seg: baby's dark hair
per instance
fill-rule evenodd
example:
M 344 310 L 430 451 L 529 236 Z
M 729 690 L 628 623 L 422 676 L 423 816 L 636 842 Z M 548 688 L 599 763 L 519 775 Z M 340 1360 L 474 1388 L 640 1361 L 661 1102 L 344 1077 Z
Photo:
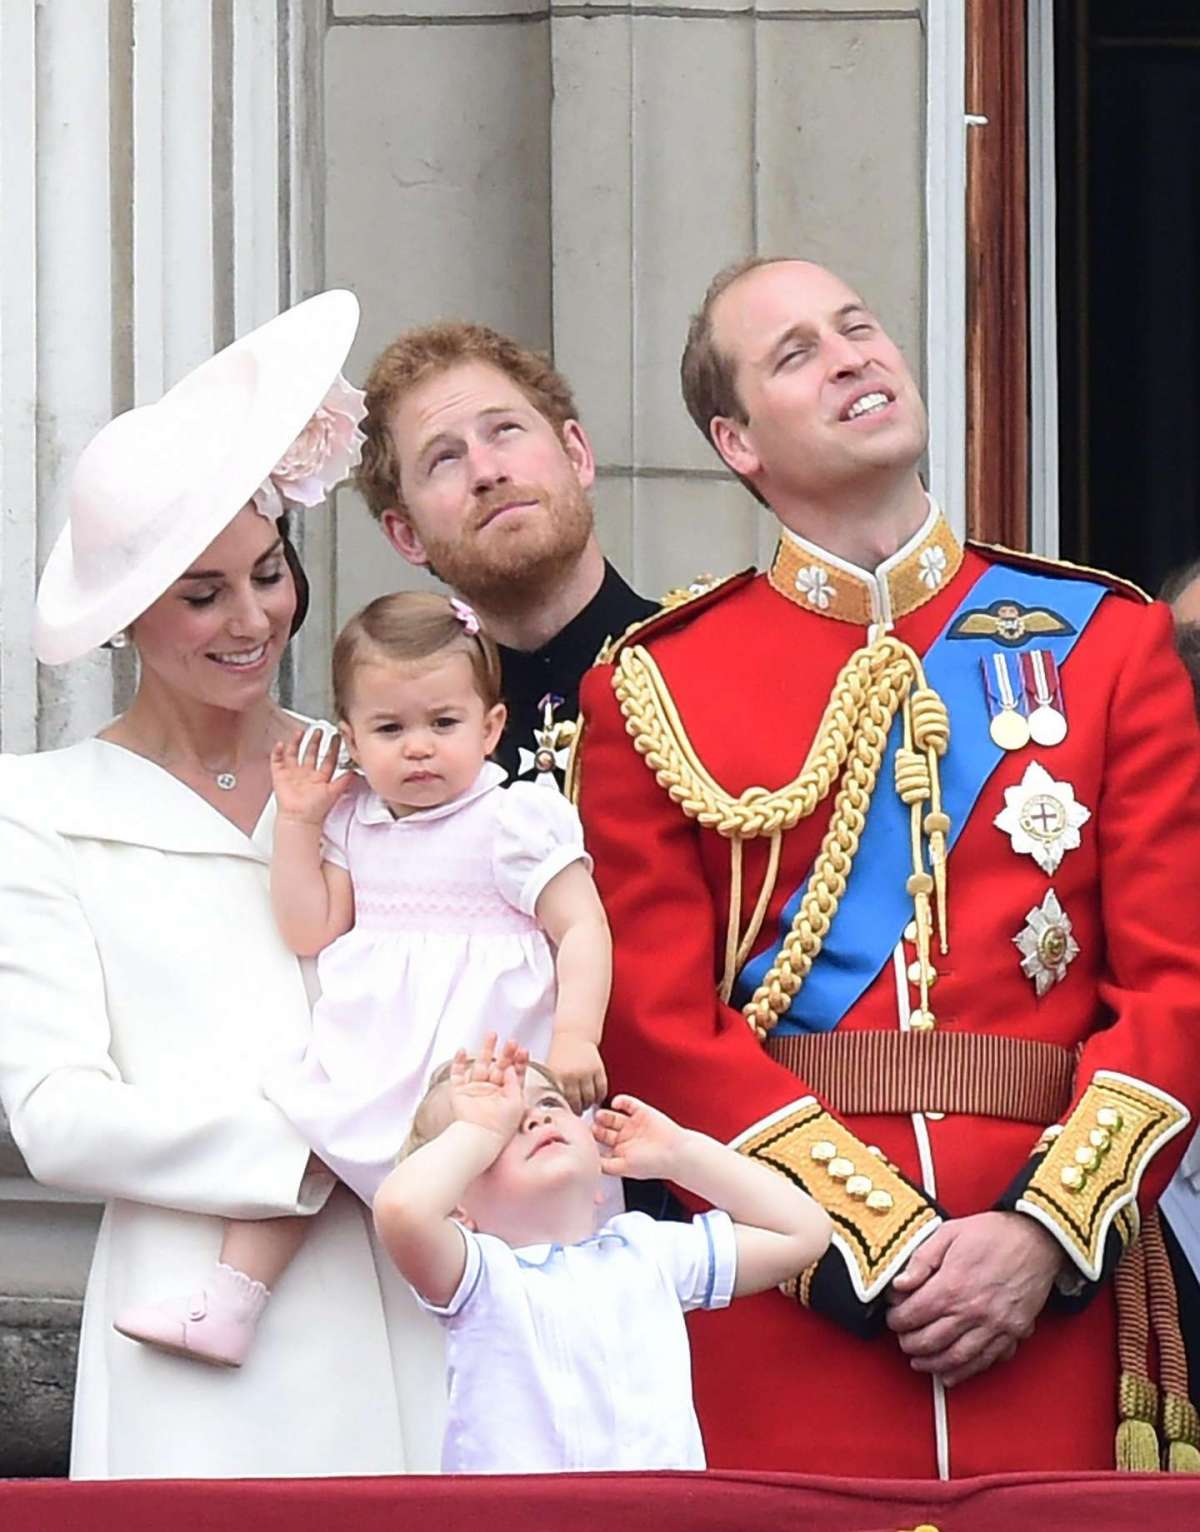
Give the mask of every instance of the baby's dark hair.
M 362 663 L 380 659 L 417 663 L 445 653 L 465 653 L 470 660 L 476 688 L 488 710 L 501 700 L 501 663 L 495 643 L 482 632 L 470 633 L 447 596 L 431 592 L 403 592 L 378 597 L 349 620 L 335 642 L 332 660 L 332 680 L 335 717 L 345 721 L 353 693 L 354 674 Z
M 435 1068 L 415 1113 L 409 1134 L 397 1158 L 398 1163 L 438 1136 L 445 1125 L 436 1119 L 431 1108 L 431 1102 L 436 1093 L 449 1079 L 453 1063 L 451 1059 Z M 561 1081 L 548 1066 L 530 1058 L 527 1067 L 541 1075 L 556 1092 L 565 1095 Z M 473 1057 L 468 1059 L 468 1063 L 474 1063 Z

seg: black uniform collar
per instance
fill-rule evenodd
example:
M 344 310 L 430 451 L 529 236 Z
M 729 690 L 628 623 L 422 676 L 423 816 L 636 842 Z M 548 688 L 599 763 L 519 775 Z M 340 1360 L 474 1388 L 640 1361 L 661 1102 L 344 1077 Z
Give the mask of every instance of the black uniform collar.
M 656 604 L 636 594 L 606 560 L 603 582 L 594 597 L 568 624 L 536 651 L 523 651 L 499 645 L 505 691 L 511 705 L 518 696 L 531 697 L 536 702 L 548 689 L 550 678 L 567 683 L 556 688 L 561 695 L 576 695 L 580 678 L 591 665 L 608 639 L 619 636 L 631 623 L 656 611 Z
M 508 707 L 508 723 L 495 757 L 515 779 L 534 776 L 534 755 L 547 744 L 548 724 L 570 724 L 571 728 L 552 729 L 559 756 L 565 756 L 565 744 L 578 712 L 579 683 L 609 638 L 621 636 L 632 623 L 652 614 L 658 606 L 635 593 L 607 561 L 603 581 L 593 599 L 562 629 L 540 648 L 529 652 L 500 645 L 503 695 Z M 561 776 L 561 764 L 556 758 L 554 772 L 556 782 Z M 548 716 L 544 699 L 554 699 Z

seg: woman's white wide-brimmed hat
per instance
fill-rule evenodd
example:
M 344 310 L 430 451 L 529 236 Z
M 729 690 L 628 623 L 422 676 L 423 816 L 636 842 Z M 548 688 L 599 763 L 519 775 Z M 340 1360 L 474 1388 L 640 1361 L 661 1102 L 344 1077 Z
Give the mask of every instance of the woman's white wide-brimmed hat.
M 38 588 L 34 640 L 38 658 L 49 665 L 71 660 L 107 641 L 147 609 L 240 512 L 298 436 L 338 376 L 356 332 L 360 307 L 352 292 L 333 289 L 306 300 L 249 333 L 194 369 L 154 404 L 131 409 L 102 428 L 83 451 L 68 486 L 68 521 L 48 559 Z

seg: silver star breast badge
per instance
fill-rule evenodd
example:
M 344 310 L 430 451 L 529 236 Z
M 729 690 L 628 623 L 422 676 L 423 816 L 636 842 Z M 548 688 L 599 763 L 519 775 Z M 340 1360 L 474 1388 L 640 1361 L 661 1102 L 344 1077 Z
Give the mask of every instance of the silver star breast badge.
M 1022 954 L 1020 966 L 1023 972 L 1034 981 L 1037 998 L 1042 998 L 1052 986 L 1066 978 L 1067 968 L 1081 950 L 1072 935 L 1071 921 L 1062 908 L 1052 888 L 1046 894 L 1041 904 L 1028 912 L 1026 924 L 1013 940 Z
M 1059 866 L 1066 851 L 1078 848 L 1081 842 L 1080 829 L 1091 817 L 1090 809 L 1076 801 L 1072 784 L 1055 781 L 1041 765 L 1035 761 L 1029 764 L 1019 785 L 1005 789 L 1005 808 L 994 820 L 995 825 L 1009 835 L 1015 852 L 1031 855 L 1044 872 L 1052 876 Z

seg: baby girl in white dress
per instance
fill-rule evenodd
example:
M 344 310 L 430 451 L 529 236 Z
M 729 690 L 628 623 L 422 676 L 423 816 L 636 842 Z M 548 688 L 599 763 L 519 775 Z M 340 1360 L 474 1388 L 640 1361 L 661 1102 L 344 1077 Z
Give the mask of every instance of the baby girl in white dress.
M 598 1049 L 612 970 L 609 933 L 574 808 L 555 789 L 526 783 L 503 788 L 504 772 L 488 760 L 505 724 L 498 653 L 468 606 L 440 595 L 406 593 L 379 598 L 350 621 L 337 639 L 333 659 L 334 701 L 345 747 L 361 773 L 336 774 L 335 749 L 319 757 L 320 741 L 276 747 L 271 769 L 278 809 L 270 889 L 283 939 L 299 955 L 317 955 L 321 989 L 306 1054 L 278 1070 L 265 1087 L 329 1167 L 368 1204 L 392 1167 L 435 1066 L 462 1048 L 473 1051 L 497 1029 L 552 1066 L 576 1112 L 601 1102 L 607 1085 Z M 245 1359 L 266 1300 L 305 1236 L 307 1219 L 228 1222 L 219 1261 L 192 1298 L 126 1311 L 116 1322 L 125 1335 L 196 1359 L 236 1366 Z

